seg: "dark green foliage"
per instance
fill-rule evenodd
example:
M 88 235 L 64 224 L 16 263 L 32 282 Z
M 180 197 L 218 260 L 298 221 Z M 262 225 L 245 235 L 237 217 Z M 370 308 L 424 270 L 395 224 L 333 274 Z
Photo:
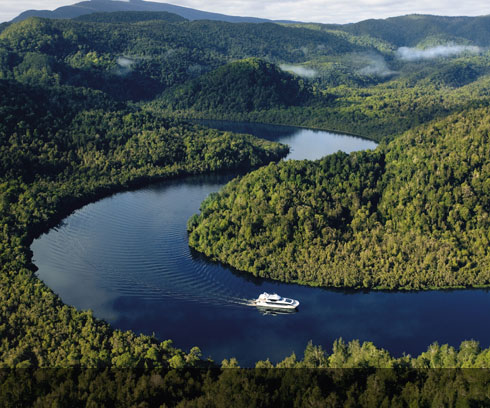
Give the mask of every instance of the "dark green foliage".
M 0 23 L 0 33 L 10 25 L 12 23 L 5 22 L 4 23 Z
M 337 30 L 318 29 L 314 24 L 300 27 L 274 24 L 236 24 L 208 21 L 179 22 L 153 21 L 120 24 L 30 19 L 8 27 L 0 34 L 0 77 L 14 79 L 23 83 L 52 85 L 63 84 L 100 90 L 119 100 L 151 100 L 164 91 L 163 100 L 151 101 L 150 108 L 159 110 L 164 106 L 169 115 L 185 117 L 203 117 L 301 125 L 361 134 L 377 140 L 393 136 L 419 124 L 463 110 L 479 101 L 488 103 L 488 55 L 467 56 L 439 61 L 403 62 L 394 57 L 395 45 L 365 36 L 356 36 Z M 313 78 L 289 79 L 269 63 L 298 64 L 314 71 Z M 229 62 L 251 56 L 268 61 L 251 72 L 246 71 L 246 63 Z M 137 18 L 138 13 L 123 13 L 113 18 Z M 246 72 L 250 75 L 246 78 L 239 77 Z
M 219 68 L 167 93 L 163 98 L 162 103 L 174 110 L 208 111 L 212 114 L 235 113 L 241 113 L 306 104 L 314 99 L 311 90 L 306 87 L 303 81 L 281 70 L 272 64 L 256 58 L 251 58 L 234 62 Z
M 202 214 L 189 220 L 190 244 L 211 256 L 255 274 L 316 285 L 415 289 L 431 287 L 489 285 L 488 215 L 490 208 L 488 125 L 490 85 L 488 54 L 425 62 L 400 62 L 392 54 L 397 46 L 442 44 L 449 39 L 462 44 L 488 44 L 488 17 L 451 19 L 407 16 L 397 20 L 340 27 L 309 25 L 295 27 L 272 24 L 230 24 L 208 21 L 187 22 L 168 14 L 122 13 L 94 15 L 75 21 L 27 20 L 19 24 L 0 24 L 0 339 L 0 400 L 7 405 L 116 406 L 176 406 L 488 406 L 488 371 L 434 370 L 441 367 L 490 367 L 489 352 L 473 341 L 463 342 L 458 349 L 434 344 L 418 357 L 395 357 L 369 343 L 335 341 L 331 354 L 309 343 L 301 360 L 293 354 L 274 366 L 269 360 L 258 362 L 256 370 L 239 370 L 236 359 L 224 360 L 222 370 L 202 360 L 198 347 L 184 353 L 167 341 L 115 330 L 89 313 L 67 306 L 35 276 L 29 245 L 34 237 L 83 204 L 120 190 L 179 175 L 259 166 L 284 156 L 288 148 L 246 136 L 210 130 L 160 115 L 161 100 L 153 99 L 163 91 L 168 114 L 296 124 L 348 131 L 385 141 L 376 151 L 333 155 L 316 162 L 290 162 L 270 165 L 237 180 L 202 204 Z M 317 70 L 315 78 L 299 79 L 277 69 L 282 62 Z M 379 60 L 388 76 L 362 69 Z M 33 371 L 39 367 L 76 367 L 69 370 Z M 128 100 L 151 100 L 141 110 Z M 99 1 L 110 8 L 115 2 Z
M 75 19 L 78 21 L 101 23 L 132 23 L 157 20 L 172 23 L 187 21 L 188 20 L 176 14 L 165 12 L 133 11 L 132 12 L 128 11 L 124 12 L 115 12 L 95 13 L 83 15 Z
M 61 216 L 91 200 L 121 189 L 158 179 L 184 174 L 253 167 L 278 158 L 287 153 L 287 147 L 244 135 L 240 136 L 200 127 L 121 107 L 99 92 L 69 88 L 36 88 L 9 81 L 0 80 L 0 256 L 0 297 L 1 301 L 0 326 L 2 341 L 0 345 L 0 359 L 2 367 L 60 367 L 65 366 L 168 367 L 200 364 L 199 360 L 172 347 L 170 342 L 160 342 L 153 338 L 113 330 L 105 323 L 94 319 L 90 312 L 79 312 L 65 304 L 33 275 L 29 247 L 32 237 L 57 222 Z
M 316 162 L 288 162 L 270 165 L 232 182 L 219 193 L 204 202 L 199 216 L 189 222 L 189 242 L 192 247 L 213 258 L 259 276 L 314 285 L 371 288 L 410 289 L 490 285 L 488 241 L 490 237 L 489 211 L 490 147 L 487 139 L 490 129 L 489 108 L 466 112 L 409 132 L 372 152 L 333 155 Z
M 13 70 L 26 58 L 26 54 L 43 54 L 50 60 L 47 77 L 60 83 L 101 89 L 120 99 L 150 99 L 167 87 L 181 83 L 233 60 L 253 56 L 273 61 L 287 61 L 292 62 L 305 61 L 314 56 L 333 55 L 362 50 L 360 46 L 348 42 L 329 33 L 268 23 L 262 24 L 237 24 L 207 21 L 183 22 L 157 21 L 162 15 L 157 13 L 154 20 L 151 14 L 111 14 L 86 18 L 91 22 L 48 20 L 33 18 L 9 26 L 0 33 L 0 49 L 4 48 L 15 55 L 17 63 L 13 66 Z M 139 16 L 152 18 L 151 21 L 130 22 Z M 120 66 L 120 57 L 126 57 L 127 65 Z M 98 18 L 108 23 L 95 23 L 90 21 Z M 28 80 L 22 75 L 24 68 L 18 76 L 18 80 Z M 129 21 L 122 24 L 116 22 L 125 18 Z
M 455 407 L 484 407 L 490 403 L 488 394 L 489 370 L 475 367 L 489 367 L 489 350 L 481 350 L 477 342 L 465 341 L 457 348 L 432 344 L 427 351 L 417 357 L 405 356 L 396 359 L 367 341 L 361 344 L 357 341 L 346 343 L 340 339 L 334 342 L 331 354 L 310 342 L 306 347 L 301 360 L 293 354 L 275 365 L 268 361 L 258 361 L 254 369 L 238 368 L 236 359 L 224 360 L 221 367 L 214 366 L 207 369 L 191 368 L 116 368 L 86 369 L 80 368 L 46 369 L 21 368 L 0 371 L 0 398 L 6 407 L 59 405 L 66 406 L 122 406 L 251 407 L 287 406 L 372 407 L 442 406 Z M 22 393 L 19 389 L 19 384 L 23 384 Z
M 490 37 L 490 16 L 466 17 L 451 17 L 427 15 L 406 15 L 408 16 L 395 17 L 384 19 L 373 19 L 362 21 L 358 23 L 341 25 L 325 25 L 324 27 L 348 32 L 355 35 L 367 35 L 387 41 L 398 46 L 415 46 L 429 36 L 437 36 L 441 39 L 444 38 L 446 43 L 455 37 L 465 39 L 483 46 L 488 46 Z
M 466 85 L 478 79 L 482 71 L 481 67 L 476 66 L 470 63 L 460 62 L 446 66 L 429 76 L 428 80 L 433 83 L 441 86 L 458 87 Z M 484 69 L 488 69 L 486 66 Z

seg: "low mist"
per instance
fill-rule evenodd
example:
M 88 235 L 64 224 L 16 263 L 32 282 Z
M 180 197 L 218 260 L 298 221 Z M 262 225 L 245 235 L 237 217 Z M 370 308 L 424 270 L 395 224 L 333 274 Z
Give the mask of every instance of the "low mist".
M 404 47 L 400 47 L 396 52 L 397 57 L 402 60 L 411 61 L 427 59 L 432 59 L 436 58 L 445 57 L 455 56 L 464 53 L 469 53 L 476 54 L 481 52 L 480 48 L 476 46 L 450 45 L 439 45 L 431 48 L 423 49 Z
M 366 65 L 357 72 L 362 75 L 372 75 L 380 77 L 385 77 L 390 76 L 396 74 L 396 71 L 392 71 L 388 66 L 385 60 L 381 55 L 366 55 L 361 58 Z
M 281 64 L 279 66 L 281 70 L 293 73 L 301 77 L 308 78 L 313 78 L 317 76 L 318 76 L 318 72 L 315 70 L 310 68 L 306 68 L 302 66 L 296 65 Z
M 135 62 L 135 61 L 126 57 L 118 57 L 116 61 L 119 67 L 118 72 L 119 75 L 125 75 L 129 74 L 132 70 L 131 67 Z

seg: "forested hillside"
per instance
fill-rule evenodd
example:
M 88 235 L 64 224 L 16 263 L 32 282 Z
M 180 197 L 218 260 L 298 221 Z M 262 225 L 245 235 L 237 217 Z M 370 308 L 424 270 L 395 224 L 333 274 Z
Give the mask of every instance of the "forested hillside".
M 340 31 L 360 37 L 370 37 L 385 41 L 398 47 L 405 46 L 414 46 L 430 37 L 445 41 L 460 40 L 474 42 L 482 46 L 489 46 L 490 30 L 488 23 L 490 16 L 464 17 L 451 17 L 428 15 L 415 14 L 384 19 L 372 19 L 350 24 L 315 24 L 315 26 L 330 30 Z M 169 4 L 138 0 L 133 0 L 126 2 L 116 2 L 109 0 L 97 0 L 77 3 L 71 6 L 63 6 L 53 11 L 43 10 L 29 10 L 21 14 L 12 21 L 17 22 L 33 17 L 56 19 L 67 19 L 78 18 L 88 21 L 96 14 L 113 14 L 150 13 L 154 14 L 163 13 L 172 13 L 188 20 L 208 20 L 232 22 L 263 23 L 269 20 L 259 18 L 231 16 L 203 11 Z M 290 24 L 303 24 L 291 22 Z
M 457 40 L 463 40 L 471 42 L 481 46 L 488 46 L 490 43 L 490 16 L 466 17 L 452 17 L 428 15 L 414 15 L 395 17 L 384 19 L 372 19 L 350 24 L 340 25 L 323 25 L 327 28 L 341 30 L 358 36 L 367 35 L 387 41 L 397 46 L 415 46 L 431 37 L 446 41 Z
M 117 23 L 121 24 L 134 23 L 146 21 L 163 21 L 171 23 L 182 22 L 187 21 L 187 19 L 176 14 L 164 11 L 160 12 L 134 11 L 132 12 L 102 12 L 82 15 L 82 16 L 76 18 L 77 21 L 100 23 Z
M 110 23 L 105 22 L 107 15 L 93 15 L 89 19 L 96 22 L 32 19 L 8 26 L 0 35 L 0 71 L 3 77 L 39 84 L 66 84 L 99 89 L 118 99 L 150 99 L 170 86 L 183 83 L 233 60 L 254 56 L 273 61 L 299 62 L 307 60 L 306 55 L 334 55 L 363 49 L 331 34 L 300 28 L 291 28 L 273 24 L 236 24 L 206 21 L 182 22 L 157 21 L 163 16 L 159 13 L 153 21 L 141 21 L 141 13 L 131 13 L 125 17 L 113 16 Z M 129 25 L 127 21 L 136 21 Z
M 162 99 L 162 105 L 171 111 L 182 110 L 197 112 L 209 112 L 209 114 L 246 113 L 253 111 L 264 111 L 273 108 L 281 108 L 314 104 L 315 98 L 311 89 L 301 79 L 281 70 L 276 66 L 255 57 L 230 63 L 198 78 L 165 94 Z
M 1 192 L 0 213 L 2 224 L 0 248 L 2 297 L 0 359 L 2 367 L 44 367 L 81 365 L 93 367 L 111 364 L 116 366 L 151 365 L 168 366 L 173 356 L 184 364 L 185 359 L 197 360 L 198 356 L 188 357 L 167 342 L 162 343 L 152 338 L 116 331 L 87 312 L 80 312 L 62 304 L 58 297 L 34 276 L 28 247 L 33 236 L 46 229 L 72 210 L 91 200 L 121 189 L 139 185 L 156 179 L 200 172 L 253 167 L 277 159 L 287 153 L 287 147 L 244 135 L 238 136 L 166 119 L 119 106 L 99 92 L 69 88 L 41 88 L 0 80 L 0 156 Z
M 247 136 L 221 132 L 184 122 L 181 118 L 202 117 L 299 125 L 350 132 L 382 141 L 375 151 L 331 155 L 315 162 L 272 163 L 236 180 L 204 202 L 201 213 L 189 221 L 189 244 L 209 256 L 256 275 L 314 285 L 362 288 L 410 289 L 489 286 L 489 149 L 490 55 L 487 50 L 488 17 L 458 20 L 418 16 L 346 26 L 255 24 L 186 20 L 171 14 L 128 13 L 94 14 L 75 20 L 29 19 L 0 27 L 0 367 L 18 370 L 1 372 L 0 399 L 14 405 L 152 405 L 221 406 L 284 405 L 293 400 L 299 405 L 339 405 L 359 403 L 369 406 L 488 405 L 488 371 L 425 371 L 435 367 L 489 367 L 489 349 L 481 349 L 476 341 L 463 342 L 459 349 L 434 344 L 418 357 L 395 357 L 369 343 L 336 341 L 331 352 L 309 344 L 302 359 L 290 355 L 276 367 L 315 368 L 357 368 L 350 370 L 317 371 L 300 379 L 291 371 L 272 371 L 270 361 L 257 362 L 257 370 L 227 370 L 239 364 L 230 356 L 221 367 L 202 359 L 198 347 L 182 352 L 168 340 L 116 330 L 90 313 L 67 306 L 35 276 L 29 246 L 35 236 L 53 226 L 74 209 L 113 192 L 180 175 L 258 167 L 285 157 L 288 147 Z M 422 53 L 436 45 L 462 47 L 445 54 Z M 40 367 L 76 367 L 68 371 L 33 371 Z M 386 371 L 376 371 L 375 367 L 392 367 Z M 85 372 L 82 367 L 103 369 Z
M 490 285 L 488 242 L 490 238 L 489 210 L 490 146 L 488 142 L 490 109 L 486 108 L 465 112 L 408 132 L 374 151 L 348 154 L 338 153 L 316 162 L 292 161 L 269 165 L 232 182 L 202 204 L 201 214 L 189 220 L 189 242 L 192 247 L 215 259 L 259 276 L 314 285 L 359 288 L 422 289 L 441 287 L 464 287 Z
M 476 47 L 453 55 L 415 60 L 402 58 L 395 44 L 364 35 L 358 36 L 337 30 L 320 29 L 316 26 L 265 24 L 236 24 L 208 21 L 182 21 L 168 14 L 156 13 L 153 21 L 149 13 L 103 13 L 86 16 L 87 21 L 30 19 L 7 27 L 0 34 L 0 77 L 37 85 L 67 85 L 100 90 L 117 100 L 146 102 L 148 108 L 174 116 L 242 120 L 316 127 L 361 134 L 375 139 L 390 138 L 414 126 L 478 104 L 488 104 L 489 53 Z M 261 71 L 262 83 L 250 86 L 240 75 L 236 61 L 250 57 L 259 58 L 269 67 Z M 296 80 L 289 79 L 278 89 L 277 77 L 286 78 L 280 69 L 297 76 Z M 238 90 L 230 87 L 232 80 L 251 89 L 238 97 Z
M 166 3 L 137 0 L 120 1 L 104 0 L 87 0 L 68 6 L 62 6 L 52 11 L 46 10 L 29 10 L 22 13 L 13 20 L 15 23 L 31 17 L 38 17 L 56 19 L 65 19 L 76 18 L 80 16 L 98 13 L 114 13 L 123 12 L 127 13 L 134 12 L 167 12 L 176 14 L 190 20 L 212 20 L 232 22 L 263 22 L 268 20 L 252 17 L 248 17 L 230 16 L 217 13 L 213 13 Z

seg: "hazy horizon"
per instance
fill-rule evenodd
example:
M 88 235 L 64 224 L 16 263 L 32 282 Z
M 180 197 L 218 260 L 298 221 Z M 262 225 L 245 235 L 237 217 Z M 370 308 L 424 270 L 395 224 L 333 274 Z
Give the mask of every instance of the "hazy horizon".
M 485 0 L 471 0 L 464 2 L 457 2 L 453 0 L 435 0 L 430 3 L 417 0 L 402 0 L 398 1 L 390 0 L 353 0 L 347 4 L 341 0 L 331 0 L 327 2 L 322 0 L 270 0 L 266 3 L 258 0 L 237 0 L 232 2 L 221 0 L 210 0 L 206 2 L 199 0 L 179 0 L 167 1 L 153 0 L 154 2 L 165 3 L 211 12 L 235 16 L 259 17 L 274 20 L 292 20 L 304 22 L 314 22 L 330 24 L 334 23 L 343 24 L 356 22 L 374 18 L 382 19 L 410 14 L 426 14 L 444 16 L 480 16 L 490 14 L 490 4 Z M 24 11 L 31 10 L 53 10 L 60 7 L 76 4 L 78 0 L 21 0 L 17 1 L 7 0 L 0 0 L 0 22 L 10 21 Z

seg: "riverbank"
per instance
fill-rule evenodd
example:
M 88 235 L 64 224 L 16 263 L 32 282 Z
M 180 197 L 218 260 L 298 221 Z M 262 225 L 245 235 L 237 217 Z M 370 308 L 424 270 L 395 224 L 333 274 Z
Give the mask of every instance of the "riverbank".
M 207 260 L 190 250 L 186 228 L 188 218 L 197 212 L 203 200 L 219 191 L 233 176 L 214 175 L 189 177 L 155 184 L 132 192 L 121 193 L 83 208 L 64 220 L 63 224 L 33 244 L 34 255 L 40 267 L 39 276 L 69 304 L 81 309 L 90 308 L 115 328 L 155 334 L 157 338 L 171 338 L 184 350 L 198 344 L 203 355 L 218 362 L 235 357 L 242 366 L 253 367 L 257 361 L 268 359 L 275 365 L 293 352 L 300 356 L 309 340 L 313 339 L 316 344 L 329 345 L 341 337 L 348 340 L 370 341 L 386 350 L 396 359 L 407 353 L 416 356 L 426 351 L 427 345 L 437 340 L 455 347 L 470 333 L 485 347 L 490 343 L 490 330 L 481 323 L 490 305 L 489 293 L 483 290 L 463 291 L 416 292 L 331 290 L 281 283 L 237 271 Z M 291 153 L 287 158 L 301 158 L 300 154 L 316 159 L 340 149 L 365 149 L 374 144 L 347 136 L 309 130 L 245 125 L 249 133 L 268 135 L 283 143 L 289 141 Z M 286 316 L 261 315 L 257 309 L 242 305 L 248 300 L 256 298 L 263 291 L 299 299 L 301 303 L 298 313 Z M 242 132 L 242 124 L 234 122 L 233 127 L 222 130 Z
M 451 116 L 441 121 L 416 128 L 372 151 L 334 154 L 315 162 L 284 162 L 262 168 L 232 182 L 203 204 L 200 214 L 193 216 L 189 223 L 189 244 L 196 250 L 237 269 L 249 272 L 256 276 L 315 286 L 403 290 L 422 290 L 438 288 L 485 287 L 490 286 L 490 273 L 486 267 L 490 254 L 488 250 L 488 188 L 482 183 L 488 172 L 489 143 L 481 137 L 488 132 L 488 107 Z
M 238 137 L 185 124 L 162 122 L 155 117 L 159 130 L 147 130 L 152 124 L 146 116 L 145 130 L 135 134 L 128 130 L 128 122 L 141 119 L 134 112 L 124 120 L 116 120 L 123 129 L 108 123 L 124 113 L 98 114 L 87 115 L 85 127 L 93 120 L 98 121 L 97 137 L 107 129 L 118 134 L 119 139 L 110 139 L 113 148 L 103 149 L 92 143 L 83 149 L 74 147 L 66 153 L 48 140 L 45 145 L 50 161 L 44 173 L 39 170 L 33 181 L 28 174 L 32 166 L 17 167 L 15 171 L 24 172 L 20 178 L 5 177 L 0 185 L 4 199 L 2 206 L 1 257 L 1 279 L 3 308 L 1 312 L 3 342 L 1 347 L 2 367 L 47 367 L 80 365 L 89 367 L 112 366 L 119 367 L 145 365 L 162 367 L 185 365 L 186 361 L 197 363 L 196 351 L 187 354 L 173 347 L 169 341 L 163 342 L 153 337 L 115 330 L 103 321 L 95 318 L 91 312 L 77 310 L 64 304 L 58 296 L 35 276 L 29 246 L 33 238 L 50 227 L 58 224 L 64 215 L 97 198 L 164 178 L 236 168 L 248 168 L 273 160 L 277 160 L 287 152 L 286 147 L 245 136 Z M 39 161 L 45 155 L 35 156 L 36 143 L 31 143 L 30 150 L 20 146 L 25 157 L 33 157 Z M 62 167 L 62 172 L 52 174 L 51 167 Z M 64 131 L 69 137 L 79 129 L 69 129 Z M 26 133 L 25 138 L 39 133 L 35 130 Z M 71 142 L 67 136 L 66 145 Z

